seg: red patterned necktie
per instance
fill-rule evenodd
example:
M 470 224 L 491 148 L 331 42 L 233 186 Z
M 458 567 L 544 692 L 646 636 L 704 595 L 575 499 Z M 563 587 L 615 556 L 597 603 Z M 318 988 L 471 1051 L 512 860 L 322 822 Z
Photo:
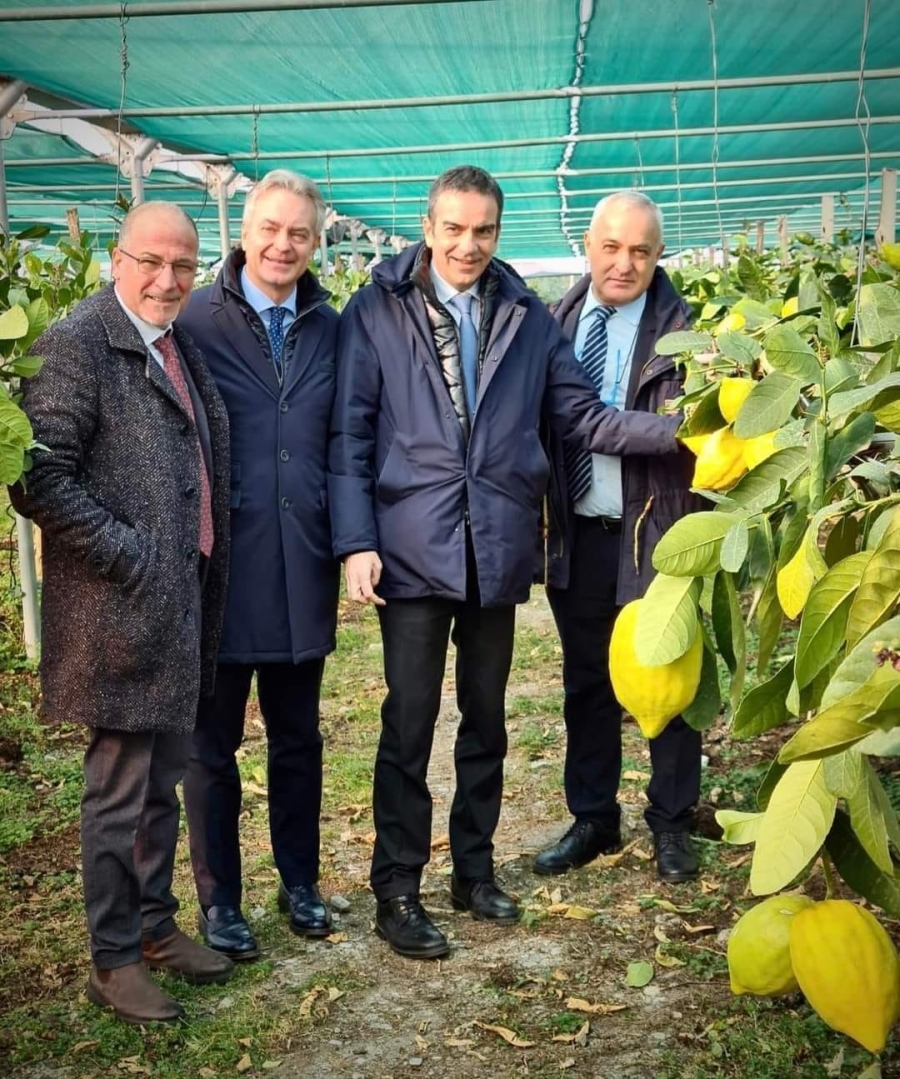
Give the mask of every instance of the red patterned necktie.
M 193 405 L 171 330 L 155 340 L 154 344 L 164 358 L 164 370 L 191 420 L 196 434 L 196 423 Z M 208 557 L 212 551 L 214 536 L 210 482 L 198 435 L 195 440 L 200 460 L 200 517 L 199 546 L 202 553 Z

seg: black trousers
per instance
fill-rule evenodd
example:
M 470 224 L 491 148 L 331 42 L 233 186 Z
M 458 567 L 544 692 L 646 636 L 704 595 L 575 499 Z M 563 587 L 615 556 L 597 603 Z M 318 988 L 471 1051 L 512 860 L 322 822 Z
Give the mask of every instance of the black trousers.
M 590 820 L 606 828 L 618 828 L 620 814 L 617 798 L 622 763 L 621 710 L 611 687 L 608 662 L 610 636 L 617 612 L 616 595 L 621 534 L 607 529 L 599 518 L 576 517 L 568 590 L 547 588 L 547 594 L 558 628 L 563 651 L 564 713 L 567 735 L 564 781 L 568 808 L 576 819 Z M 700 790 L 701 736 L 677 716 L 658 737 L 649 741 L 652 770 L 645 820 L 652 831 L 689 831 Z
M 271 843 L 276 866 L 287 889 L 317 882 L 319 871 L 319 822 L 322 792 L 322 739 L 319 729 L 319 704 L 324 658 L 296 664 L 222 664 L 218 667 L 214 697 L 201 699 L 184 785 L 184 797 L 190 835 L 190 852 L 200 905 L 240 905 L 242 892 L 238 822 L 241 806 L 241 781 L 235 754 L 243 739 L 245 711 L 253 674 L 256 670 L 259 702 L 267 734 L 268 795 Z
M 502 798 L 503 764 L 507 747 L 504 700 L 513 651 L 515 607 L 482 608 L 475 595 L 465 603 L 433 598 L 388 601 L 380 612 L 387 694 L 382 707 L 382 730 L 376 758 L 373 799 L 376 839 L 371 870 L 372 889 L 379 900 L 419 891 L 421 874 L 430 857 L 432 802 L 426 779 L 451 633 L 457 649 L 456 673 L 457 701 L 461 716 L 455 746 L 456 789 L 450 813 L 449 834 L 455 873 L 463 879 L 483 879 L 493 876 L 493 835 L 499 819 Z
M 162 939 L 174 932 L 178 903 L 171 891 L 180 813 L 176 786 L 183 775 L 191 735 L 94 729 L 84 759 L 85 786 L 81 806 L 82 875 L 93 962 L 99 969 L 112 969 L 141 961 L 141 939 Z

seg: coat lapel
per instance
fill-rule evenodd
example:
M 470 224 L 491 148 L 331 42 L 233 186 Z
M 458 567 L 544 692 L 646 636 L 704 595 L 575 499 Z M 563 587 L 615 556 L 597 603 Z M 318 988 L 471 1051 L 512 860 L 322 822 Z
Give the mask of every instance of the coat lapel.
M 226 303 L 218 304 L 214 302 L 211 305 L 211 315 L 223 338 L 231 344 L 235 363 L 243 367 L 276 401 L 280 395 L 280 389 L 272 362 L 260 343 L 243 312 L 236 303 Z
M 289 394 L 302 379 L 313 362 L 321 362 L 319 347 L 324 331 L 325 320 L 314 314 L 316 305 L 300 312 L 289 330 L 291 342 L 291 361 L 286 364 L 284 392 Z

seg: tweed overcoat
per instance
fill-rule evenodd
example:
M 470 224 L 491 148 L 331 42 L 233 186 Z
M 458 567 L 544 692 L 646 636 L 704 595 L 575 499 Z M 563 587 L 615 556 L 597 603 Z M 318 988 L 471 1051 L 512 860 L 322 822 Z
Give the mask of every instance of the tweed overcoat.
M 225 597 L 229 546 L 228 515 L 229 446 L 227 412 L 201 355 L 185 332 L 176 327 L 174 335 L 207 419 L 215 540 L 199 601 L 198 553 L 200 468 L 196 431 L 163 370 L 151 356 L 110 286 L 79 305 L 73 314 L 44 333 L 32 350 L 46 359 L 37 377 L 23 380 L 24 408 L 33 425 L 36 442 L 46 447 L 33 452 L 33 467 L 10 493 L 16 509 L 36 522 L 43 532 L 42 642 L 41 679 L 45 714 L 48 719 L 128 731 L 188 732 L 193 729 L 200 690 L 212 692 Z M 201 602 L 202 642 L 195 613 Z

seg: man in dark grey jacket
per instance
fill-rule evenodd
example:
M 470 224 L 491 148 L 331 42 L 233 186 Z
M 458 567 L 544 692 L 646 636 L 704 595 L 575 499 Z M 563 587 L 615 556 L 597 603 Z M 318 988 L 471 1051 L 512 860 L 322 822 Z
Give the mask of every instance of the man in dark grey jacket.
M 175 789 L 184 771 L 200 692 L 211 693 L 224 603 L 228 556 L 228 422 L 224 406 L 197 348 L 173 322 L 190 293 L 197 269 L 197 233 L 192 221 L 177 206 L 147 202 L 126 215 L 112 260 L 115 283 L 79 305 L 72 315 L 46 332 L 33 348 L 45 361 L 38 375 L 23 382 L 24 406 L 34 429 L 33 467 L 11 493 L 16 508 L 37 523 L 43 532 L 42 655 L 43 714 L 52 721 L 82 722 L 90 728 L 82 806 L 83 880 L 93 962 L 87 996 L 131 1024 L 178 1019 L 184 1010 L 150 980 L 146 969 L 164 969 L 197 984 L 228 979 L 232 962 L 188 938 L 174 923 L 178 905 L 171 888 L 180 811 Z
M 547 555 L 547 592 L 562 642 L 567 738 L 565 769 L 566 799 L 575 822 L 558 843 L 536 856 L 535 871 L 547 874 L 564 873 L 620 846 L 620 812 L 617 801 L 621 761 L 621 710 L 609 682 L 608 649 L 613 622 L 621 606 L 643 594 L 653 575 L 651 557 L 657 541 L 673 522 L 700 506 L 690 489 L 694 458 L 684 447 L 659 457 L 591 455 L 574 459 L 551 433 L 551 528 Z M 663 250 L 662 219 L 656 204 L 639 192 L 629 191 L 610 196 L 598 203 L 584 241 L 592 271 L 563 298 L 554 314 L 586 368 L 597 353 L 590 325 L 599 323 L 603 357 L 597 384 L 603 400 L 617 407 L 653 414 L 681 395 L 683 378 L 670 357 L 657 356 L 654 343 L 664 334 L 687 327 L 693 315 L 657 264 Z M 654 837 L 658 873 L 664 881 L 683 881 L 697 876 L 697 861 L 688 834 L 700 784 L 700 735 L 678 717 L 650 745 L 652 773 L 646 819 Z
M 426 777 L 451 631 L 456 648 L 457 699 L 462 717 L 455 746 L 456 785 L 449 825 L 452 858 L 451 899 L 456 908 L 498 925 L 516 922 L 519 908 L 494 879 L 493 836 L 499 817 L 506 743 L 504 696 L 512 655 L 516 604 L 527 601 L 533 570 L 534 542 L 549 468 L 538 434 L 543 421 L 574 447 L 616 454 L 675 454 L 678 418 L 605 408 L 546 308 L 509 267 L 493 257 L 499 242 L 503 195 L 495 181 L 481 169 L 465 166 L 447 171 L 432 184 L 424 226 L 425 242 L 376 267 L 372 283 L 356 294 L 342 315 L 338 348 L 338 379 L 329 458 L 329 490 L 335 554 L 344 558 L 349 599 L 379 607 L 387 687 L 374 780 L 375 847 L 370 878 L 377 901 L 376 929 L 397 953 L 414 959 L 445 955 L 448 941 L 429 919 L 420 902 L 420 879 L 430 853 L 432 803 Z

